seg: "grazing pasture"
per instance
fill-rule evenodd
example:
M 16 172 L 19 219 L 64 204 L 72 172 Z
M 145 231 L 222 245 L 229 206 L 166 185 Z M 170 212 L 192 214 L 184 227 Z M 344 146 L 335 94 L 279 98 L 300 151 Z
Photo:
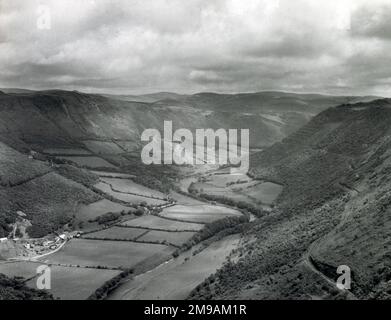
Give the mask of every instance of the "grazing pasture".
M 139 237 L 147 231 L 146 229 L 130 228 L 118 227 L 115 226 L 110 228 L 87 234 L 86 236 L 87 238 L 102 239 L 115 239 L 130 240 L 134 240 L 138 237 Z
M 103 182 L 99 182 L 99 183 L 95 185 L 95 187 L 104 192 L 112 196 L 117 199 L 130 203 L 136 203 L 147 202 L 147 204 L 152 205 L 160 205 L 166 203 L 166 202 L 161 200 L 148 198 L 143 196 L 136 195 L 125 193 L 113 191 L 109 184 Z
M 123 222 L 122 225 L 126 226 L 155 229 L 161 230 L 178 231 L 198 231 L 202 229 L 204 225 L 199 224 L 175 221 L 151 215 L 142 216 L 142 217 L 127 221 Z
M 41 264 L 42 263 L 38 263 L 26 261 L 9 261 L 5 262 L 1 262 L 0 265 L 0 273 L 4 274 L 9 277 L 11 278 L 16 277 L 22 277 L 26 279 L 28 279 L 36 276 L 37 274 L 37 269 Z
M 123 173 L 119 173 L 106 171 L 90 170 L 90 172 L 97 175 L 98 176 L 102 177 L 119 178 L 125 178 L 130 179 L 135 177 L 134 175 Z
M 77 211 L 76 216 L 78 220 L 83 221 L 89 221 L 87 220 L 95 219 L 100 216 L 106 213 L 111 212 L 119 212 L 123 211 L 128 212 L 130 208 L 106 199 L 105 199 L 86 205 L 80 205 Z
M 98 157 L 92 156 L 82 156 L 84 157 L 78 156 L 61 156 L 57 158 L 66 160 L 71 161 L 82 167 L 91 168 L 116 168 L 115 166 L 103 159 Z
M 208 205 L 204 204 L 202 205 L 177 205 L 170 207 L 164 209 L 160 214 L 163 217 L 184 220 L 191 222 L 202 222 L 207 223 L 221 219 L 225 217 L 232 216 L 240 216 L 241 214 L 239 211 L 229 208 L 221 206 Z
M 118 145 L 125 150 L 127 151 L 125 152 L 133 152 L 139 149 L 140 147 L 138 143 L 139 142 L 131 141 L 116 141 L 117 146 Z
M 119 146 L 112 142 L 106 142 L 91 140 L 87 140 L 83 142 L 89 150 L 96 154 L 119 154 L 124 152 Z
M 136 183 L 133 181 L 129 179 L 107 178 L 101 178 L 101 181 L 103 181 L 109 184 L 113 187 L 113 189 L 118 191 L 132 193 L 142 195 L 148 197 L 152 197 L 164 199 L 165 195 L 164 194 L 160 192 L 141 185 Z
M 118 270 L 110 270 L 74 267 L 67 267 L 52 265 L 50 266 L 51 274 L 51 289 L 49 291 L 55 298 L 59 298 L 65 300 L 85 300 L 98 288 L 107 281 L 118 275 L 122 271 Z M 37 289 L 36 279 L 33 279 L 27 282 L 27 286 Z
M 87 240 L 89 239 L 72 239 L 60 250 L 48 256 L 43 257 L 41 261 L 44 262 L 58 264 L 87 266 L 94 267 L 116 268 L 120 267 L 124 268 L 128 268 L 132 267 L 148 258 L 156 259 L 157 260 L 172 253 L 174 249 L 164 245 L 156 244 L 149 244 L 121 241 Z
M 89 155 L 92 153 L 87 150 L 79 148 L 48 148 L 50 149 L 45 149 L 44 152 L 45 154 L 54 155 Z
M 195 251 L 199 250 L 199 246 L 195 246 L 190 250 L 182 254 L 177 258 L 171 260 L 165 264 L 146 273 L 140 275 L 125 283 L 114 291 L 109 299 L 135 300 L 152 299 L 171 299 L 175 300 L 186 299 L 192 290 L 209 276 L 214 273 L 223 265 L 231 251 L 237 247 L 239 242 L 240 236 L 234 235 L 212 243 L 212 244 L 197 254 L 193 255 Z
M 180 246 L 192 237 L 195 233 L 196 232 L 176 232 L 158 231 L 152 230 L 154 231 L 149 231 L 138 239 L 140 241 L 162 242 L 166 242 L 170 244 L 172 244 L 176 246 Z M 144 230 L 142 229 L 137 229 L 140 230 Z

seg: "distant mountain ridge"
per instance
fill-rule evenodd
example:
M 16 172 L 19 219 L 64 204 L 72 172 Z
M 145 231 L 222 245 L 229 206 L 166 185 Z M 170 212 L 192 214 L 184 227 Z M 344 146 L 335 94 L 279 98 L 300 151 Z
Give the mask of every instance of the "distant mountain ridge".
M 191 96 L 163 93 L 147 96 L 158 100 L 154 102 L 125 101 L 116 97 L 108 97 L 96 94 L 87 94 L 75 91 L 50 90 L 44 91 L 21 91 L 18 88 L 17 93 L 9 93 L 1 96 L 0 103 L 0 129 L 2 133 L 13 132 L 14 137 L 29 136 L 31 142 L 47 144 L 50 138 L 58 141 L 88 139 L 113 139 L 138 141 L 141 133 L 146 128 L 162 129 L 163 120 L 172 120 L 175 128 L 187 128 L 193 130 L 197 128 L 250 128 L 250 142 L 253 147 L 262 148 L 279 141 L 302 126 L 313 116 L 325 108 L 358 98 L 309 95 L 304 96 L 292 94 L 269 93 L 227 95 L 204 93 Z M 41 132 L 44 127 L 48 134 Z

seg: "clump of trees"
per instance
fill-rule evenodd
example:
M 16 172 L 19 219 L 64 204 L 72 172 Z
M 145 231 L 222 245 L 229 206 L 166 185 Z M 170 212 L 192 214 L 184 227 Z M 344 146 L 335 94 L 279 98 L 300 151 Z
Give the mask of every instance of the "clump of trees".
M 101 300 L 105 299 L 108 295 L 109 294 L 121 284 L 122 280 L 132 274 L 135 271 L 132 269 L 126 269 L 118 275 L 111 279 L 107 281 L 92 294 L 88 299 L 89 300 Z
M 180 252 L 186 251 L 195 245 L 201 242 L 211 238 L 219 234 L 221 239 L 222 238 L 227 235 L 237 233 L 243 231 L 243 225 L 249 221 L 247 216 L 241 216 L 239 217 L 228 217 L 206 224 L 205 227 L 188 240 L 175 252 L 173 254 L 174 258 L 178 256 Z M 214 241 L 218 240 L 215 237 L 213 240 Z M 224 231 L 224 233 L 220 232 Z
M 46 291 L 42 290 L 38 290 L 28 287 L 24 284 L 26 279 L 18 277 L 13 278 L 9 278 L 3 274 L 0 274 L 0 300 L 52 300 L 54 299 L 52 295 Z
M 201 193 L 199 197 L 206 200 L 211 201 L 217 202 L 246 211 L 253 214 L 258 217 L 263 217 L 267 212 L 263 209 L 255 206 L 251 204 L 244 201 L 236 201 L 230 198 L 224 196 L 220 196 Z

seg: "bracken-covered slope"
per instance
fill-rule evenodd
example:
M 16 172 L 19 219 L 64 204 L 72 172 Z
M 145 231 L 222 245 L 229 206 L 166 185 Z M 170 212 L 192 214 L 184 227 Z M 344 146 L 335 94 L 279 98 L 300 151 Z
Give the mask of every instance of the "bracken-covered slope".
M 322 298 L 370 298 L 389 299 L 391 286 L 391 179 L 389 175 L 391 168 L 391 100 L 384 99 L 368 103 L 349 104 L 329 109 L 321 113 L 305 126 L 281 142 L 254 156 L 252 160 L 252 174 L 258 178 L 281 182 L 285 187 L 277 202 L 277 206 L 271 214 L 259 220 L 248 232 L 246 241 L 238 251 L 239 260 L 231 262 L 192 293 L 193 298 L 317 299 Z M 341 265 L 347 265 L 352 271 L 351 290 L 343 291 L 336 288 L 337 268 Z

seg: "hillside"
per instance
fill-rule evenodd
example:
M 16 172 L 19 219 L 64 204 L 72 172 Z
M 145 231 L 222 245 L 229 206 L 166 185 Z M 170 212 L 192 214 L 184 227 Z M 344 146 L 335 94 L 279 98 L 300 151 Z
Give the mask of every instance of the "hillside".
M 163 120 L 172 120 L 175 128 L 186 128 L 194 130 L 198 128 L 250 128 L 250 143 L 252 147 L 264 147 L 282 139 L 308 121 L 312 115 L 327 107 L 353 98 L 315 95 L 305 95 L 271 92 L 248 94 L 227 95 L 203 93 L 190 96 L 167 93 L 158 93 L 147 96 L 155 101 L 151 103 L 128 101 L 97 95 L 55 90 L 41 91 L 16 90 L 12 89 L 0 96 L 0 197 L 3 204 L 2 225 L 5 231 L 7 221 L 13 217 L 16 210 L 25 210 L 33 222 L 32 232 L 38 236 L 67 220 L 70 214 L 59 209 L 65 201 L 71 208 L 75 202 L 91 202 L 99 197 L 81 184 L 90 184 L 89 178 L 83 177 L 81 172 L 70 174 L 72 166 L 86 166 L 95 169 L 125 170 L 131 173 L 139 173 L 139 180 L 159 189 L 164 189 L 166 184 L 175 174 L 171 168 L 143 167 L 139 162 L 141 132 L 147 128 L 156 128 L 162 130 Z M 295 139 L 300 142 L 306 135 L 311 137 L 319 122 L 327 131 L 335 124 L 323 124 L 327 111 L 279 145 L 274 145 L 267 154 L 270 154 L 273 168 L 277 168 L 275 157 L 291 150 L 296 145 L 288 139 Z M 51 165 L 55 159 L 50 156 L 52 151 L 66 153 L 61 161 L 71 166 L 67 170 L 52 172 Z M 281 197 L 292 197 L 300 199 L 300 195 L 294 194 L 298 191 L 294 186 L 291 191 L 286 187 Z M 45 219 L 46 226 L 38 225 L 38 213 L 50 218 Z M 292 172 L 284 173 L 285 168 L 274 178 L 285 183 L 283 174 L 292 175 Z M 66 154 L 80 156 L 71 158 L 74 162 L 68 161 Z M 322 154 L 318 149 L 315 156 L 322 158 Z M 47 192 L 41 199 L 38 192 Z M 23 199 L 18 199 L 18 195 L 27 194 Z M 269 165 L 262 165 L 262 170 L 267 169 Z M 342 162 L 341 156 L 334 155 Z M 312 187 L 309 191 L 317 192 Z
M 300 130 L 261 153 L 255 155 L 252 159 L 252 174 L 260 179 L 278 181 L 284 185 L 284 191 L 280 194 L 275 211 L 261 219 L 248 231 L 246 243 L 238 250 L 239 261 L 230 263 L 193 292 L 192 298 L 311 299 L 390 298 L 391 257 L 389 253 L 391 235 L 390 194 L 391 185 L 389 175 L 391 168 L 391 101 L 386 99 L 367 103 L 345 104 L 322 112 Z M 350 292 L 339 291 L 334 285 L 338 275 L 336 271 L 339 265 L 348 265 L 352 271 L 352 287 Z
M 194 130 L 198 128 L 249 128 L 252 133 L 250 139 L 251 146 L 255 148 L 268 146 L 280 140 L 303 125 L 314 115 L 325 108 L 336 105 L 343 101 L 349 101 L 348 97 L 315 96 L 279 94 L 242 94 L 234 95 L 202 94 L 187 96 L 168 94 L 160 94 L 150 95 L 160 100 L 145 102 L 126 101 L 122 98 L 113 96 L 107 97 L 82 93 L 51 90 L 52 91 L 13 93 L 0 95 L 0 129 L 1 135 L 21 140 L 36 147 L 83 145 L 82 140 L 95 139 L 103 141 L 112 140 L 138 143 L 141 132 L 146 128 L 162 128 L 163 120 L 172 120 L 175 128 L 186 128 Z

